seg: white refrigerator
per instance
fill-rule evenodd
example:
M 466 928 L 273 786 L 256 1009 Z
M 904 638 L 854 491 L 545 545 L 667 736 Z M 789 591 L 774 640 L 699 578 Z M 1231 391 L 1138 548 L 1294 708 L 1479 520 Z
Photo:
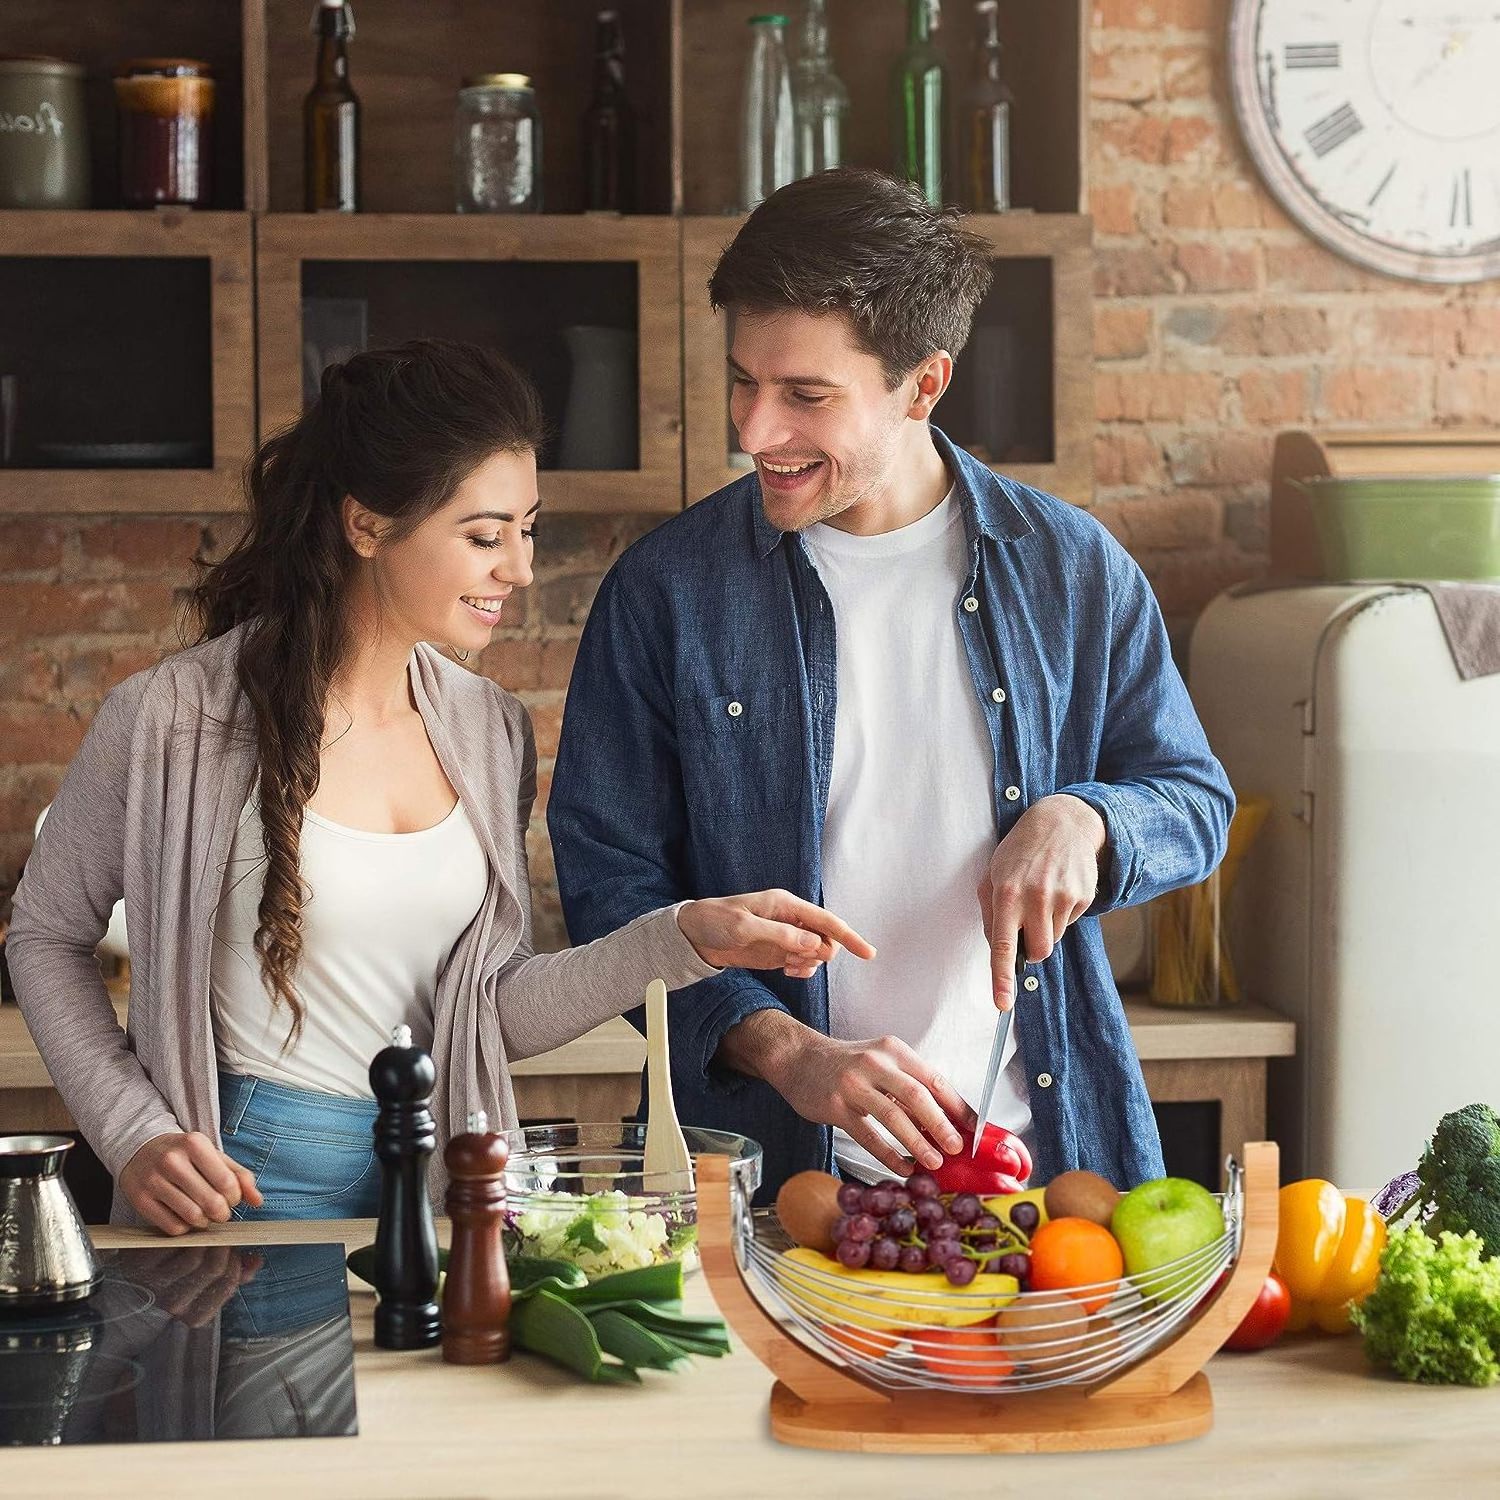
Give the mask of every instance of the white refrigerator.
M 1414 1164 L 1441 1114 L 1478 1099 L 1500 1107 L 1500 675 L 1460 680 L 1429 594 L 1407 585 L 1298 587 L 1215 599 L 1199 620 L 1190 647 L 1189 686 L 1209 738 L 1239 795 L 1266 794 L 1273 806 L 1227 903 L 1228 939 L 1246 998 L 1288 1014 L 1298 1025 L 1296 1057 L 1271 1063 L 1269 1133 L 1281 1142 L 1283 1181 L 1326 1176 L 1348 1191 L 1367 1193 Z

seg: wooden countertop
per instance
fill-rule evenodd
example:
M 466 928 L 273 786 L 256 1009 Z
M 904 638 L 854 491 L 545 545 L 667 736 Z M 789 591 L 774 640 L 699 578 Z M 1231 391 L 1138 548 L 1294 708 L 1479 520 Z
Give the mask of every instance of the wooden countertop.
M 1288 1056 L 1295 1051 L 1295 1023 L 1265 1007 L 1254 1005 L 1202 1011 L 1157 1007 L 1127 996 L 1125 1010 L 1141 1061 Z M 515 1076 L 542 1076 L 637 1073 L 644 1063 L 644 1039 L 622 1018 L 616 1018 L 556 1050 L 512 1065 Z M 48 1088 L 51 1083 L 17 1006 L 0 1006 L 0 1090 Z M 123 1025 L 127 1001 L 118 996 L 114 1003 Z
M 590 1387 L 526 1353 L 500 1367 L 464 1368 L 445 1365 L 436 1350 L 402 1354 L 374 1349 L 371 1338 L 372 1294 L 352 1294 L 359 1432 L 357 1438 L 8 1450 L 3 1462 L 5 1498 L 257 1496 L 421 1500 L 545 1495 L 560 1500 L 768 1500 L 781 1495 L 806 1500 L 908 1500 L 912 1494 L 1175 1500 L 1308 1497 L 1451 1496 L 1456 1500 L 1495 1492 L 1495 1424 L 1500 1415 L 1500 1391 L 1410 1386 L 1366 1371 L 1357 1336 L 1292 1342 L 1254 1355 L 1219 1355 L 1207 1367 L 1217 1406 L 1213 1431 L 1189 1443 L 1102 1454 L 936 1458 L 817 1453 L 781 1446 L 767 1432 L 770 1374 L 745 1351 L 676 1376 L 645 1375 L 642 1388 Z M 351 1247 L 373 1239 L 372 1221 L 235 1225 L 178 1240 L 252 1243 L 341 1240 Z M 142 1242 L 143 1232 L 100 1227 L 92 1232 L 101 1247 Z M 711 1307 L 702 1276 L 690 1279 L 688 1304 L 697 1311 Z

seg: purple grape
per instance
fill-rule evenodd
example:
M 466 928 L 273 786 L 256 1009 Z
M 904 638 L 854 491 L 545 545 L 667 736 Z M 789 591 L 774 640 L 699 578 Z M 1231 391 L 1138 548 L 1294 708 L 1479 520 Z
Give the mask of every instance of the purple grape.
M 846 1239 L 837 1244 L 836 1257 L 841 1264 L 850 1269 L 861 1269 L 869 1262 L 871 1255 L 871 1248 L 868 1242 L 850 1240 Z
M 992 1251 L 998 1248 L 999 1243 L 998 1236 L 987 1233 L 971 1237 L 968 1241 L 970 1247 L 978 1251 Z
M 899 1269 L 904 1272 L 917 1273 L 925 1271 L 929 1266 L 928 1251 L 920 1245 L 911 1245 L 902 1248 L 899 1258 Z
M 968 1286 L 978 1273 L 976 1262 L 959 1255 L 947 1260 L 943 1268 L 949 1283 L 956 1287 Z
M 989 1232 L 997 1230 L 1001 1227 L 1001 1220 L 993 1214 L 988 1212 L 982 1212 L 974 1221 L 971 1227 L 976 1230 L 983 1232 Z
M 837 1194 L 838 1206 L 844 1214 L 853 1216 L 862 1210 L 863 1190 L 859 1184 L 852 1182 L 844 1182 L 839 1188 Z
M 1029 1276 L 1030 1266 L 1030 1256 L 1020 1253 L 1009 1253 L 999 1257 L 996 1269 L 1002 1274 L 1012 1276 L 1020 1280 Z
M 905 1237 L 915 1229 L 918 1217 L 910 1207 L 898 1207 L 885 1218 L 885 1227 L 889 1233 L 898 1237 Z
M 896 1240 L 887 1236 L 881 1236 L 872 1241 L 869 1257 L 869 1265 L 876 1270 L 889 1271 L 895 1269 L 901 1257 L 901 1247 Z
M 849 1227 L 852 1221 L 851 1216 L 844 1214 L 835 1219 L 831 1232 L 832 1238 L 836 1243 L 848 1237 Z
M 913 1207 L 916 1223 L 924 1228 L 945 1220 L 948 1214 L 942 1204 L 934 1198 L 917 1198 Z
M 912 1194 L 905 1186 L 901 1185 L 892 1190 L 896 1207 L 912 1207 L 914 1200 Z
M 880 1220 L 893 1211 L 895 1204 L 893 1192 L 888 1187 L 881 1186 L 865 1190 L 863 1197 L 863 1211 Z
M 1027 1201 L 1017 1204 L 1010 1212 L 1010 1219 L 1015 1228 L 1028 1235 L 1037 1228 L 1040 1222 L 1040 1210 L 1034 1202 Z
M 907 1178 L 906 1186 L 915 1201 L 934 1200 L 939 1196 L 941 1190 L 935 1177 L 927 1171 L 917 1171 Z
M 867 1242 L 874 1239 L 879 1229 L 878 1221 L 866 1212 L 851 1217 L 845 1236 L 846 1241 Z
M 950 1240 L 957 1244 L 960 1236 L 960 1228 L 952 1219 L 944 1219 L 927 1227 L 926 1236 L 929 1241 L 944 1240 Z
M 927 1247 L 927 1257 L 930 1264 L 935 1267 L 945 1266 L 952 1258 L 963 1258 L 961 1246 L 955 1238 L 942 1238 L 932 1240 Z
M 904 1189 L 905 1184 L 902 1179 L 892 1177 L 888 1177 L 878 1181 L 875 1186 L 879 1188 L 889 1190 L 894 1192 Z
M 954 1222 L 963 1227 L 971 1226 L 984 1212 L 980 1199 L 972 1193 L 963 1193 L 956 1196 L 948 1209 L 949 1215 Z

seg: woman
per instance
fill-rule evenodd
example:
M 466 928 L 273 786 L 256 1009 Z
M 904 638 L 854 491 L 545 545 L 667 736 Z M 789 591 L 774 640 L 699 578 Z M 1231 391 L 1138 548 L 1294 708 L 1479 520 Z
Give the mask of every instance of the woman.
M 516 699 L 426 644 L 440 641 L 463 659 L 487 646 L 515 591 L 530 584 L 542 415 L 530 383 L 493 352 L 425 341 L 357 357 L 325 373 L 319 398 L 296 424 L 265 443 L 248 470 L 249 529 L 195 591 L 199 644 L 126 681 L 106 699 L 60 790 L 16 894 L 8 954 L 25 1018 L 65 1103 L 117 1182 L 113 1217 L 175 1234 L 231 1217 L 368 1216 L 379 1207 L 368 1061 L 402 1022 L 435 1056 L 439 1142 L 429 1187 L 442 1188 L 441 1144 L 475 1108 L 510 1127 L 517 1123 L 507 1064 L 555 1047 L 635 1005 L 653 977 L 679 988 L 731 965 L 809 975 L 842 944 L 864 956 L 873 951 L 834 917 L 781 891 L 684 903 L 649 914 L 602 940 L 561 954 L 532 955 L 525 836 L 536 788 L 536 755 L 528 716 Z M 132 985 L 128 1027 L 120 1031 L 92 953 L 122 892 L 131 936 Z

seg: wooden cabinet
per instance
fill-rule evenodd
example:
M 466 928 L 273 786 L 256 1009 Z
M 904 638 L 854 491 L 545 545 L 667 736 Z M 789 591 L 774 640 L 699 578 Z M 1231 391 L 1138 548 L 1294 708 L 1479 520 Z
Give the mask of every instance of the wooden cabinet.
M 314 69 L 308 0 L 98 0 L 86 28 L 55 2 L 11 0 L 0 11 L 0 51 L 53 53 L 88 65 L 97 206 L 75 214 L 0 214 L 0 306 L 10 287 L 41 287 L 40 303 L 70 307 L 52 337 L 26 316 L 0 318 L 0 373 L 21 376 L 22 426 L 51 447 L 44 466 L 0 469 L 0 511 L 208 511 L 238 507 L 238 473 L 255 440 L 297 415 L 324 346 L 308 309 L 320 300 L 356 306 L 369 344 L 422 336 L 477 338 L 498 345 L 537 379 L 555 439 L 542 456 L 547 502 L 563 511 L 672 512 L 740 474 L 727 417 L 723 327 L 708 311 L 705 285 L 716 255 L 737 228 L 738 131 L 749 9 L 737 0 L 623 0 L 629 91 L 639 116 L 639 214 L 582 214 L 581 121 L 591 88 L 595 4 L 573 0 L 357 0 L 351 74 L 362 103 L 361 215 L 302 214 L 301 105 Z M 1000 0 L 1014 105 L 1014 213 L 971 221 L 993 246 L 996 277 L 937 420 L 956 439 L 1006 473 L 1082 503 L 1092 494 L 1091 235 L 1086 206 L 1086 0 Z M 113 67 L 149 54 L 204 57 L 217 71 L 215 212 L 124 213 L 115 207 Z M 542 216 L 459 215 L 453 212 L 453 114 L 464 77 L 494 70 L 532 75 L 544 130 Z M 829 0 L 834 61 L 852 96 L 845 157 L 856 165 L 891 166 L 888 77 L 904 38 L 901 0 Z M 571 328 L 581 324 L 634 338 L 634 378 L 606 388 L 626 393 L 601 467 L 566 466 Z M 50 430 L 69 380 L 74 391 L 126 392 L 123 405 L 91 396 L 70 409 L 78 430 Z M 961 35 L 949 43 L 956 97 L 973 50 Z M 154 468 L 90 467 L 90 454 L 148 462 L 168 453 Z M 948 0 L 950 26 L 971 25 L 972 6 Z M 79 374 L 78 350 L 94 355 L 93 388 Z

